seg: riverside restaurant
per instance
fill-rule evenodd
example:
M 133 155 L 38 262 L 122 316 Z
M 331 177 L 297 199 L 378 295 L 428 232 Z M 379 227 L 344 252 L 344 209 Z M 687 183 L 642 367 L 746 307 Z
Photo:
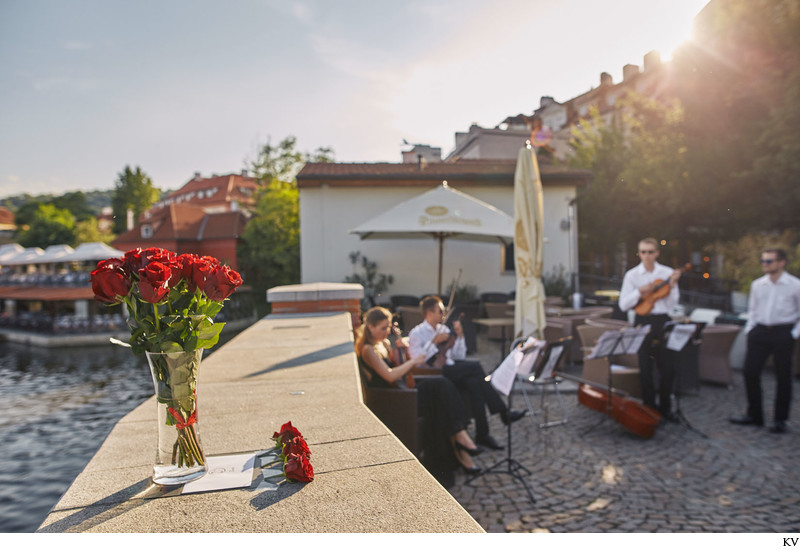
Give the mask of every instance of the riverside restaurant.
M 25 248 L 16 243 L 0 245 L 0 338 L 11 341 L 33 343 L 46 346 L 85 345 L 93 342 L 106 343 L 109 335 L 124 339 L 130 335 L 125 322 L 127 315 L 123 305 L 104 305 L 95 301 L 89 276 L 100 260 L 122 256 L 126 253 L 101 242 L 80 244 L 74 249 L 68 245 L 53 245 L 44 250 L 37 247 Z M 250 293 L 245 292 L 238 296 L 220 313 L 221 321 L 247 320 L 248 324 L 255 321 Z

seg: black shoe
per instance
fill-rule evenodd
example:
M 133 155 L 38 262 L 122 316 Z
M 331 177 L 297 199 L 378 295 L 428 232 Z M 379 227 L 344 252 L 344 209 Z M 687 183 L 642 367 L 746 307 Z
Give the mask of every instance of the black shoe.
M 482 471 L 481 467 L 475 466 L 469 468 L 463 465 L 461 465 L 461 467 L 466 474 L 469 475 L 474 476 L 478 474 Z
M 785 433 L 787 430 L 786 425 L 784 421 L 775 421 L 775 423 L 769 428 L 769 432 L 774 433 Z
M 501 445 L 490 435 L 480 438 L 476 438 L 476 444 L 495 450 L 501 450 L 505 447 Z
M 468 448 L 459 442 L 455 440 L 455 445 L 457 449 L 463 450 L 471 456 L 475 456 L 479 455 L 485 451 L 485 449 L 479 446 L 472 449 Z
M 505 410 L 499 413 L 502 421 L 506 426 L 522 418 L 527 412 L 523 410 Z
M 763 420 L 757 420 L 749 415 L 744 415 L 742 416 L 735 416 L 730 418 L 729 421 L 734 424 L 744 425 L 748 425 L 763 426 Z

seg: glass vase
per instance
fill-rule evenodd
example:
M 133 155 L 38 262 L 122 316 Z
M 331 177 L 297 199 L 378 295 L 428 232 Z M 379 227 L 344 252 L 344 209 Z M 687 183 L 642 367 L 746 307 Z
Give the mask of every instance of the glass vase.
M 201 477 L 207 473 L 206 461 L 199 436 L 197 398 L 197 380 L 203 349 L 199 349 L 191 352 L 180 352 L 160 353 L 146 352 L 154 386 L 158 412 L 158 445 L 153 472 L 153 482 L 160 485 L 179 485 Z

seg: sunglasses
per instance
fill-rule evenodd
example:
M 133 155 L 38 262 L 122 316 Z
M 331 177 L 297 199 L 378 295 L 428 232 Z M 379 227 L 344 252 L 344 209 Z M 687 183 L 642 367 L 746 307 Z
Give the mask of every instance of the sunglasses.
M 656 251 L 654 250 L 641 250 L 640 249 L 639 254 L 655 254 Z
M 760 262 L 762 264 L 768 265 L 776 261 L 776 259 L 761 259 Z

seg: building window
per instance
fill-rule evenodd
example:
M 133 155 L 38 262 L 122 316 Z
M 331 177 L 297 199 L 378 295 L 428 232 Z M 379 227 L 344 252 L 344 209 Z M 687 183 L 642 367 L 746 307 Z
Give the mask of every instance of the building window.
M 152 225 L 148 224 L 145 224 L 141 226 L 140 234 L 141 233 L 141 238 L 151 238 L 153 235 L 153 229 Z
M 501 252 L 501 273 L 515 273 L 514 248 L 514 244 L 512 243 L 503 248 Z

